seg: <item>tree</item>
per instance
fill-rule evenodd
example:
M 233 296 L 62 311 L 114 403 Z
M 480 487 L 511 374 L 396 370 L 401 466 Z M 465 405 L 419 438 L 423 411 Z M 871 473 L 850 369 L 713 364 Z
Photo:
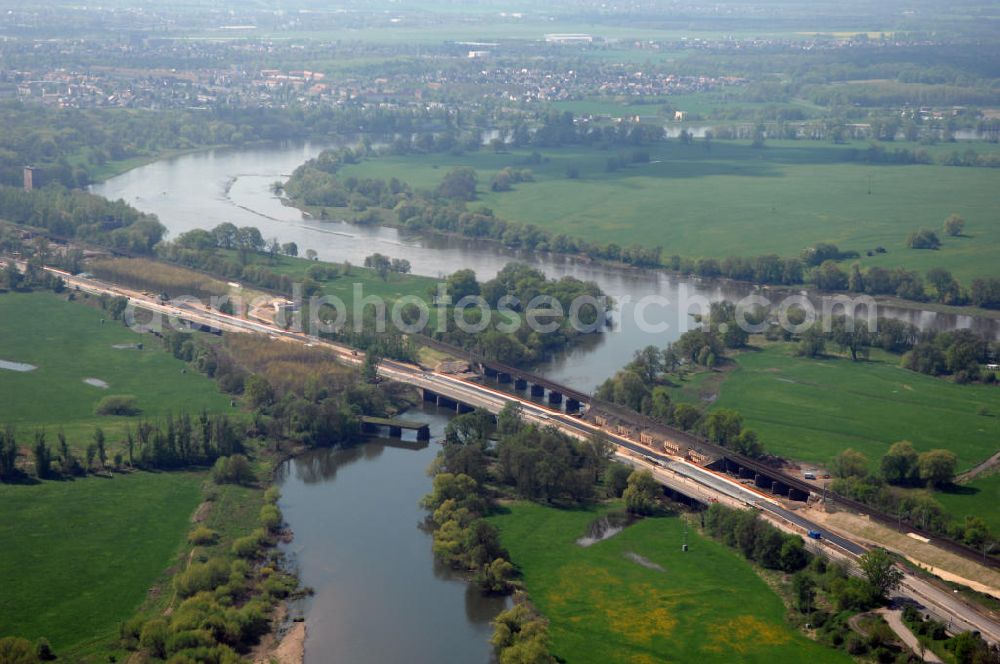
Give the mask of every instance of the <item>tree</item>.
M 392 259 L 391 264 L 391 271 L 401 274 L 408 274 L 411 270 L 411 265 L 409 261 L 405 259 Z
M 646 382 L 633 371 L 627 370 L 617 373 L 613 380 L 612 399 L 615 403 L 623 405 L 635 411 L 641 411 L 642 403 L 650 393 Z
M 514 401 L 507 401 L 497 416 L 497 433 L 502 436 L 518 433 L 523 426 L 522 409 L 520 402 Z
M 793 595 L 795 599 L 796 606 L 801 613 L 807 614 L 811 612 L 815 606 L 815 592 L 816 584 L 810 575 L 804 572 L 798 572 L 793 578 Z
M 798 344 L 795 350 L 796 354 L 802 357 L 816 358 L 824 355 L 826 344 L 826 337 L 817 326 L 813 326 L 802 333 Z
M 500 556 L 481 568 L 476 577 L 477 582 L 480 587 L 487 592 L 496 593 L 505 593 L 511 588 L 513 579 L 515 575 L 515 567 L 508 561 Z
M 0 479 L 5 479 L 13 477 L 17 474 L 16 461 L 18 454 L 18 450 L 15 433 L 13 427 L 8 425 L 5 430 L 0 431 Z
M 905 440 L 894 443 L 882 458 L 880 463 L 882 476 L 891 484 L 903 484 L 914 480 L 918 474 L 918 455 L 910 442 Z
M 212 231 L 212 235 L 214 236 L 217 246 L 224 249 L 231 249 L 236 248 L 238 229 L 234 224 L 226 222 L 215 227 Z
M 862 453 L 851 448 L 847 448 L 835 457 L 832 463 L 832 472 L 836 477 L 844 479 L 852 477 L 863 477 L 867 476 L 869 463 L 867 457 Z
M 477 176 L 475 170 L 469 167 L 457 167 L 447 173 L 438 188 L 438 194 L 446 198 L 454 199 L 464 201 L 473 201 L 476 197 L 476 192 Z
M 7 264 L 4 270 L 4 281 L 7 288 L 11 290 L 16 290 L 24 279 L 24 275 L 19 270 L 14 262 L 10 260 Z
M 939 449 L 934 449 L 919 455 L 918 461 L 919 475 L 920 479 L 932 487 L 939 487 L 949 484 L 953 481 L 957 464 L 957 458 L 955 454 L 947 450 Z
M 33 447 L 33 451 L 35 462 L 36 473 L 38 477 L 43 479 L 48 478 L 51 474 L 51 451 L 45 440 L 45 434 L 41 431 L 35 432 L 35 442 Z
M 284 254 L 290 257 L 298 257 L 298 245 L 294 242 L 283 243 L 281 249 Z
M 274 391 L 270 383 L 262 376 L 254 374 L 245 381 L 244 394 L 252 408 L 259 408 L 269 406 L 274 402 L 275 396 Z
M 314 261 L 316 260 L 318 255 L 316 251 L 312 249 L 307 249 L 305 253 L 307 260 Z M 347 274 L 347 270 L 345 270 L 345 274 Z
M 950 272 L 942 268 L 931 268 L 926 275 L 927 281 L 934 287 L 936 294 L 936 298 L 939 302 L 947 304 L 959 304 L 962 299 L 961 290 L 958 283 Z
M 100 427 L 96 427 L 94 434 L 94 444 L 96 448 L 97 456 L 100 462 L 101 470 L 106 467 L 107 454 L 106 449 L 106 438 L 103 431 Z
M 726 447 L 732 446 L 736 441 L 742 429 L 742 416 L 735 410 L 724 408 L 719 408 L 710 412 L 706 420 L 705 426 L 707 435 L 710 440 Z
M 833 260 L 826 260 L 813 271 L 813 280 L 818 289 L 829 291 L 836 291 L 847 290 L 849 286 L 849 278 Z
M 944 221 L 943 229 L 946 234 L 953 237 L 961 235 L 965 226 L 965 221 L 961 216 L 956 213 L 952 213 Z
M 895 567 L 893 560 L 887 551 L 881 548 L 875 548 L 860 556 L 859 565 L 866 579 L 878 598 L 885 599 L 889 593 L 897 589 L 903 580 L 903 572 Z
M 379 253 L 375 253 L 366 257 L 364 261 L 364 266 L 373 270 L 385 281 L 391 269 L 392 264 L 390 258 Z
M 265 248 L 266 243 L 259 230 L 255 227 L 240 227 L 237 231 L 235 239 L 235 247 L 239 252 L 242 263 L 246 261 L 247 254 L 261 252 Z
M 652 514 L 656 507 L 657 497 L 661 494 L 661 489 L 651 473 L 647 470 L 635 470 L 629 476 L 623 496 L 627 510 L 632 513 L 643 515 Z
M 655 382 L 663 370 L 662 353 L 656 346 L 649 345 L 644 348 L 634 352 L 633 359 L 630 365 L 631 369 L 641 377 L 648 383 Z
M 849 350 L 853 361 L 857 361 L 859 354 L 867 359 L 872 339 L 866 323 L 862 320 L 856 320 L 845 316 L 836 318 L 832 327 L 831 336 L 833 342 L 837 344 L 841 351 Z
M 941 243 L 936 233 L 927 229 L 921 229 L 910 234 L 907 240 L 907 247 L 915 249 L 926 249 L 935 250 L 940 248 Z
M 476 278 L 475 272 L 469 269 L 462 269 L 451 274 L 448 278 L 446 284 L 446 291 L 450 298 L 452 303 L 456 303 L 464 297 L 469 296 L 475 296 L 480 294 L 480 286 Z
M 633 471 L 631 467 L 625 464 L 617 462 L 610 463 L 605 471 L 604 482 L 606 492 L 608 496 L 614 498 L 621 497 L 628 485 L 628 480 Z

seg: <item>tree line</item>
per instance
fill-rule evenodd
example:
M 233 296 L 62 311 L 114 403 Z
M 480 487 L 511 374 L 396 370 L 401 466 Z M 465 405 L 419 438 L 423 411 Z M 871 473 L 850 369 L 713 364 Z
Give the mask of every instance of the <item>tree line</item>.
M 831 470 L 835 478 L 831 486 L 834 492 L 874 507 L 928 531 L 943 535 L 989 554 L 998 543 L 997 534 L 991 533 L 987 524 L 979 516 L 967 516 L 960 520 L 947 513 L 941 504 L 928 493 L 901 489 L 921 487 L 939 490 L 946 489 L 953 483 L 957 466 L 957 458 L 950 450 L 934 449 L 918 453 L 909 441 L 898 441 L 879 459 L 877 472 L 871 472 L 869 460 L 863 453 L 848 447 L 832 460 Z
M 118 441 L 110 441 L 101 426 L 95 427 L 91 439 L 84 444 L 71 445 L 61 428 L 57 433 L 54 447 L 44 429 L 35 430 L 29 440 L 35 475 L 38 479 L 58 479 L 116 470 L 132 469 L 165 470 L 213 464 L 218 458 L 245 452 L 244 435 L 228 416 L 211 414 L 204 411 L 193 417 L 187 412 L 158 421 L 140 420 L 134 426 L 128 425 Z M 8 425 L 0 435 L 0 480 L 17 481 L 29 477 L 18 460 L 21 437 L 14 427 Z M 83 459 L 72 450 L 83 447 Z
M 123 201 L 111 201 L 84 191 L 67 189 L 57 185 L 26 191 L 18 187 L 0 186 L 0 216 L 15 223 L 43 229 L 56 237 L 79 240 L 126 252 L 148 254 L 163 237 L 165 230 L 155 216 L 140 212 Z
M 864 269 L 856 263 L 847 272 L 837 263 L 861 256 L 857 251 L 842 251 L 831 243 L 821 243 L 805 248 L 798 257 L 786 257 L 770 254 L 753 257 L 697 258 L 668 255 L 661 246 L 623 246 L 613 243 L 598 245 L 575 237 L 550 233 L 535 226 L 501 219 L 485 206 L 469 207 L 477 198 L 478 176 L 472 168 L 458 167 L 445 174 L 439 186 L 433 191 L 412 191 L 404 182 L 363 180 L 363 189 L 374 195 L 357 195 L 358 178 L 345 179 L 354 189 L 347 188 L 336 175 L 343 163 L 355 163 L 369 155 L 364 151 L 344 149 L 324 154 L 300 166 L 285 187 L 292 199 L 307 205 L 348 206 L 357 213 L 375 207 L 392 213 L 396 224 L 415 231 L 444 233 L 495 241 L 513 249 L 581 255 L 641 267 L 663 267 L 676 272 L 708 278 L 724 278 L 770 285 L 812 284 L 821 290 L 858 292 L 876 295 L 893 295 L 905 299 L 994 308 L 1000 307 L 1000 279 L 980 278 L 973 281 L 966 292 L 946 269 L 930 269 L 925 277 L 912 270 L 875 267 Z M 910 245 L 917 248 L 931 247 L 936 236 L 933 231 L 920 231 Z M 951 217 L 943 223 L 948 235 L 960 234 L 965 221 L 957 227 Z M 338 191 L 335 204 L 321 202 L 330 191 Z M 884 246 L 865 250 L 868 256 L 885 253 Z M 376 224 L 385 218 L 381 215 L 363 217 Z

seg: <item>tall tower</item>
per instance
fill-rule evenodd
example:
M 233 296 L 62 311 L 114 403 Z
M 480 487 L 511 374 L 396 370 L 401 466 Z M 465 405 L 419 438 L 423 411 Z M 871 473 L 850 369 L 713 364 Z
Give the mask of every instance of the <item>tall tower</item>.
M 33 183 L 34 178 L 35 168 L 30 166 L 25 166 L 23 170 L 23 186 L 25 191 L 29 192 L 33 190 L 34 182 Z

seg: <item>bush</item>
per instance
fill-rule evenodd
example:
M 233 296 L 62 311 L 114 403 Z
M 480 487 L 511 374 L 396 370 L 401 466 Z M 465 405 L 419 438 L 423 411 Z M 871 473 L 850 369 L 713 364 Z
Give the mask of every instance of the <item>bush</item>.
M 134 650 L 138 647 L 140 636 L 144 623 L 144 619 L 140 616 L 134 616 L 120 626 L 120 636 L 123 646 L 130 650 Z
M 167 640 L 170 636 L 170 631 L 167 622 L 162 619 L 154 619 L 145 623 L 141 631 L 139 642 L 141 648 L 148 651 L 152 655 L 161 659 L 166 657 L 166 644 Z
M 4 664 L 33 664 L 37 661 L 35 649 L 29 641 L 25 639 L 17 637 L 5 637 L 0 639 L 0 661 Z
M 136 404 L 136 397 L 133 395 L 108 395 L 100 400 L 96 405 L 94 411 L 96 415 L 107 416 L 132 416 L 136 415 L 140 412 Z
M 217 459 L 212 470 L 213 481 L 217 484 L 227 484 L 252 485 L 256 479 L 247 457 L 241 454 L 237 454 L 227 457 L 221 457 Z
M 38 639 L 36 643 L 35 650 L 37 658 L 42 661 L 48 661 L 55 660 L 56 656 L 48 640 L 43 637 Z
M 205 563 L 194 563 L 175 577 L 174 582 L 175 589 L 181 597 L 189 597 L 199 592 L 213 590 L 220 585 L 226 582 L 229 577 L 229 564 L 221 558 L 214 558 Z
M 923 229 L 918 231 L 911 233 L 907 241 L 907 246 L 914 249 L 928 249 L 935 250 L 940 248 L 941 244 L 940 239 L 934 231 Z
M 203 546 L 214 545 L 218 540 L 219 536 L 217 532 L 204 526 L 198 526 L 188 534 L 188 542 L 193 545 Z
M 856 656 L 864 654 L 867 650 L 867 646 L 864 639 L 859 634 L 852 633 L 846 637 L 845 646 L 848 653 Z
M 279 529 L 282 523 L 282 516 L 280 511 L 274 504 L 266 504 L 260 509 L 259 519 L 262 527 L 270 531 L 275 531 Z
M 255 558 L 260 554 L 260 550 L 266 538 L 265 530 L 257 529 L 250 535 L 236 539 L 233 543 L 232 548 L 232 553 L 241 558 Z

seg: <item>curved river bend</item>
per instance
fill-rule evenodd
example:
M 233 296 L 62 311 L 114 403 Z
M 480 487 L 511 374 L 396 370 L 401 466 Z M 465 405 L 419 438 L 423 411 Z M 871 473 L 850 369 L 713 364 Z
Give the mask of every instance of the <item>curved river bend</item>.
M 481 280 L 490 278 L 511 260 L 521 260 L 542 269 L 549 277 L 571 276 L 595 282 L 620 303 L 614 329 L 588 344 L 556 358 L 538 370 L 551 378 L 589 392 L 629 361 L 634 350 L 652 344 L 662 347 L 685 331 L 690 317 L 676 304 L 686 297 L 739 299 L 754 290 L 749 285 L 711 282 L 677 277 L 661 272 L 597 265 L 575 259 L 510 252 L 493 244 L 453 238 L 411 236 L 393 228 L 358 226 L 336 221 L 319 221 L 305 217 L 297 209 L 284 205 L 269 187 L 273 182 L 285 179 L 295 168 L 330 144 L 290 143 L 275 146 L 211 150 L 159 161 L 133 170 L 93 187 L 94 192 L 113 199 L 121 198 L 144 211 L 157 214 L 171 238 L 194 228 L 209 229 L 223 222 L 259 227 L 265 238 L 276 237 L 283 242 L 295 241 L 301 251 L 314 249 L 322 259 L 362 264 L 365 257 L 375 252 L 409 260 L 414 273 L 438 278 L 462 268 L 473 269 Z M 883 314 L 908 320 L 922 328 L 944 329 L 972 327 L 995 338 L 1000 334 L 1000 321 L 922 311 L 880 307 Z M 653 295 L 671 304 L 654 303 L 637 312 L 635 302 Z M 637 313 L 658 332 L 643 331 L 637 323 Z
M 319 450 L 283 464 L 279 478 L 284 513 L 296 536 L 289 549 L 305 584 L 318 591 L 304 606 L 307 624 L 306 662 L 346 661 L 359 664 L 395 661 L 473 663 L 490 661 L 490 621 L 501 609 L 504 601 L 482 597 L 475 589 L 433 563 L 430 536 L 419 527 L 426 515 L 417 502 L 432 486 L 425 472 L 437 446 L 402 446 L 378 440 L 350 450 Z M 620 303 L 613 329 L 538 368 L 546 376 L 589 392 L 629 361 L 634 351 L 651 343 L 661 347 L 680 336 L 690 317 L 676 305 L 684 295 L 712 300 L 741 298 L 753 290 L 749 286 L 700 282 L 653 271 L 622 269 L 558 257 L 516 254 L 490 244 L 451 238 L 409 236 L 395 229 L 314 220 L 285 205 L 269 190 L 272 183 L 286 178 L 296 167 L 330 144 L 292 143 L 267 147 L 213 150 L 164 160 L 134 169 L 93 187 L 94 192 L 158 215 L 171 237 L 196 228 L 209 229 L 223 222 L 259 227 L 264 237 L 297 242 L 301 252 L 313 248 L 322 259 L 360 264 L 373 252 L 409 260 L 415 273 L 439 278 L 458 269 L 472 268 L 481 280 L 490 278 L 512 259 L 523 260 L 553 277 L 570 276 L 593 281 Z M 1000 323 L 991 320 L 881 307 L 880 313 L 908 320 L 923 328 L 943 329 L 972 327 L 997 338 Z M 448 417 L 431 408 L 406 414 L 408 419 L 422 418 L 431 423 L 435 439 L 440 437 Z M 645 308 L 642 317 L 660 331 L 645 331 L 636 323 L 636 300 L 655 295 L 662 302 Z

